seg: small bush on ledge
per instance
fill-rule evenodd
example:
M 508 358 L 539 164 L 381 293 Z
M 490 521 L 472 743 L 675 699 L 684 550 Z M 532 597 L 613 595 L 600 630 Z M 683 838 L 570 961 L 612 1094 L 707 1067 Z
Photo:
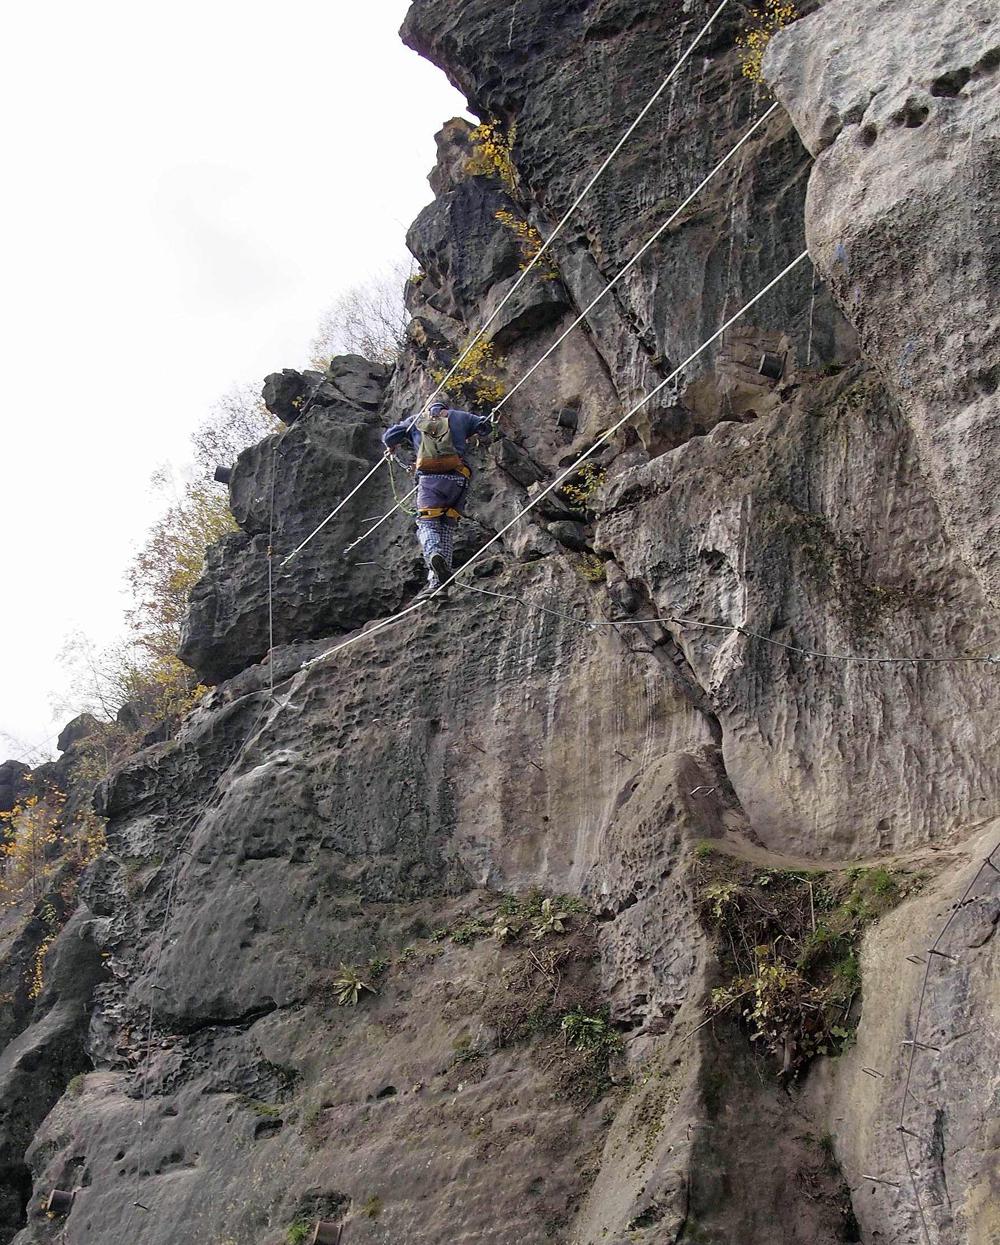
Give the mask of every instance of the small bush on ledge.
M 712 1015 L 737 1017 L 751 1039 L 780 1061 L 780 1073 L 790 1076 L 806 1066 L 814 1056 L 840 1054 L 852 1041 L 857 1022 L 861 982 L 858 953 L 864 930 L 920 886 L 920 877 L 877 867 L 843 871 L 765 870 L 718 852 L 708 855 L 696 852 L 694 866 L 702 923 L 718 934 L 718 954 L 725 980 L 712 994 Z

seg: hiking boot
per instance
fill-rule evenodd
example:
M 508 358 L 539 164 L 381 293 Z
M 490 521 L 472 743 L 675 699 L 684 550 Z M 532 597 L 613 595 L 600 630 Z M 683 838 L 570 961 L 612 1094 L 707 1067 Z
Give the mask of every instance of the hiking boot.
M 430 566 L 439 583 L 442 584 L 450 578 L 452 573 L 444 556 L 439 553 L 433 553 L 430 559 Z
M 412 603 L 415 604 L 431 597 L 436 601 L 441 602 L 447 600 L 448 594 L 447 589 L 439 591 L 438 586 L 428 583 L 414 596 Z

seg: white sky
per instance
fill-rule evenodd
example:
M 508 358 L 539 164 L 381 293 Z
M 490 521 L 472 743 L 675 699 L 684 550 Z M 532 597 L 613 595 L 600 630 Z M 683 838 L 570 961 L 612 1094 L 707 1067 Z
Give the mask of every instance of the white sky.
M 148 485 L 154 468 L 188 458 L 188 437 L 218 396 L 236 382 L 259 381 L 268 371 L 304 364 L 319 315 L 341 291 L 404 253 L 404 229 L 431 195 L 425 179 L 434 161 L 433 134 L 465 105 L 440 72 L 402 46 L 397 34 L 408 0 L 177 0 L 158 6 L 127 0 L 56 0 L 5 8 L 0 73 L 7 188 L 0 205 L 0 358 L 4 404 L 0 532 L 4 545 L 0 733 L 34 745 L 60 727 L 68 715 L 50 710 L 67 677 L 56 657 L 68 633 L 79 628 L 101 643 L 113 639 L 127 606 L 123 570 L 160 503 Z M 0 736 L 0 761 L 18 750 Z

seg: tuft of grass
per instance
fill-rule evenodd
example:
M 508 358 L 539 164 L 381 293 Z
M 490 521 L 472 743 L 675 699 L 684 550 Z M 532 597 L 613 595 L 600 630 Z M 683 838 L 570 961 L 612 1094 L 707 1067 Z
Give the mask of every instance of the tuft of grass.
M 621 1051 L 623 1045 L 621 1035 L 612 1027 L 607 1007 L 596 1014 L 589 1015 L 582 1006 L 578 1006 L 561 1018 L 560 1027 L 568 1042 L 578 1050 L 592 1052 L 607 1057 Z
M 256 1115 L 262 1118 L 276 1118 L 283 1114 L 279 1106 L 263 1101 L 255 1099 L 247 1095 L 241 1095 L 240 1100 L 241 1104 L 249 1109 Z
M 309 1235 L 311 1226 L 308 1220 L 302 1217 L 297 1217 L 287 1228 L 285 1237 L 286 1245 L 301 1245 L 301 1243 L 306 1241 Z
M 601 558 L 593 553 L 585 552 L 580 554 L 575 563 L 576 568 L 583 579 L 589 583 L 603 583 L 606 579 L 605 565 Z

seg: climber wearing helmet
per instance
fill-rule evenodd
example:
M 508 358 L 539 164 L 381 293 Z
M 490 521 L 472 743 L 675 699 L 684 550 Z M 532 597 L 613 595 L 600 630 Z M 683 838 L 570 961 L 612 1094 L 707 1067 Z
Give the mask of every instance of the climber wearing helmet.
M 417 507 L 417 536 L 429 571 L 427 584 L 419 595 L 426 596 L 436 591 L 451 575 L 456 524 L 460 517 L 472 472 L 465 459 L 467 443 L 471 437 L 487 432 L 491 426 L 490 418 L 450 408 L 443 401 L 434 401 L 414 419 L 410 417 L 390 427 L 382 437 L 389 454 L 394 456 L 399 446 L 409 439 L 416 453 Z

